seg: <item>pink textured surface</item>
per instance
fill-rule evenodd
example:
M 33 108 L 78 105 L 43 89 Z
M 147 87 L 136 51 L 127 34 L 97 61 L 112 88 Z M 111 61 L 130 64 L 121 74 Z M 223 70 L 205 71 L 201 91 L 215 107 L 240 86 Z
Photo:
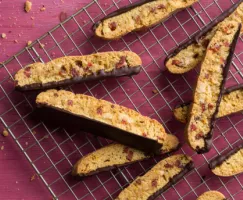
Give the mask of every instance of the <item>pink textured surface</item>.
M 101 1 L 94 2 L 60 27 L 52 31 L 38 42 L 46 45 L 42 50 L 37 43 L 8 62 L 0 70 L 0 126 L 9 130 L 31 161 L 56 196 L 60 199 L 108 199 L 115 198 L 122 188 L 126 186 L 137 176 L 143 173 L 162 158 L 152 159 L 91 177 L 85 178 L 81 181 L 74 180 L 70 175 L 70 170 L 73 164 L 82 156 L 108 143 L 105 139 L 95 138 L 91 135 L 81 133 L 74 128 L 65 130 L 42 123 L 33 113 L 34 105 L 34 97 L 38 92 L 21 94 L 13 90 L 13 82 L 10 76 L 22 67 L 35 61 L 42 61 L 46 62 L 53 58 L 65 55 L 75 55 L 86 54 L 98 51 L 120 50 L 129 49 L 139 54 L 143 60 L 143 70 L 139 75 L 129 78 L 110 79 L 100 82 L 92 82 L 85 84 L 74 85 L 70 88 L 78 93 L 85 93 L 136 109 L 142 113 L 158 120 L 165 125 L 167 131 L 177 135 L 184 145 L 178 152 L 190 155 L 195 160 L 196 169 L 189 173 L 184 179 L 161 195 L 158 199 L 194 199 L 203 192 L 210 189 L 222 191 L 228 199 L 243 199 L 242 185 L 243 179 L 242 175 L 229 178 L 220 178 L 213 175 L 207 167 L 207 162 L 214 157 L 242 140 L 242 134 L 243 122 L 241 113 L 218 120 L 215 130 L 213 150 L 204 155 L 197 155 L 184 144 L 183 133 L 184 126 L 176 121 L 172 116 L 171 110 L 178 104 L 191 99 L 191 92 L 199 69 L 194 70 L 182 76 L 169 74 L 165 69 L 163 61 L 167 53 L 203 26 L 202 19 L 207 23 L 218 15 L 233 3 L 229 0 L 202 0 L 191 8 L 178 13 L 164 22 L 147 31 L 128 35 L 118 41 L 107 42 L 92 37 L 91 25 L 103 16 L 101 9 L 108 13 L 116 9 L 112 0 Z M 1 1 L 0 8 L 7 11 L 1 13 L 0 30 L 7 33 L 7 39 L 1 40 L 0 52 L 0 61 L 6 60 L 6 54 L 12 54 L 25 45 L 27 40 L 33 40 L 49 30 L 59 21 L 58 17 L 61 11 L 66 11 L 70 14 L 75 12 L 75 7 L 82 7 L 78 1 L 59 3 L 56 7 L 52 1 L 44 1 L 40 3 L 34 2 L 33 13 L 25 14 L 22 9 L 24 3 L 13 0 L 11 4 Z M 0 152 L 0 174 L 1 180 L 0 195 L 1 199 L 49 199 L 50 195 L 40 179 L 30 183 L 29 179 L 35 172 L 24 158 L 23 154 L 11 138 L 1 138 L 0 145 L 4 142 L 5 149 Z M 242 82 L 242 39 L 240 39 L 237 48 L 233 64 L 227 82 L 228 87 Z M 130 1 L 116 1 L 118 6 L 126 5 Z M 47 8 L 45 12 L 39 14 L 39 9 L 43 4 Z M 13 20 L 9 18 L 12 13 L 18 18 Z M 154 89 L 159 90 L 158 94 L 152 93 Z M 12 42 L 18 38 L 18 45 Z M 23 37 L 17 38 L 20 32 Z M 32 23 L 31 16 L 35 17 Z M 34 21 L 36 26 L 31 27 Z M 14 24 L 15 20 L 20 26 Z M 92 1 L 82 2 L 86 4 Z

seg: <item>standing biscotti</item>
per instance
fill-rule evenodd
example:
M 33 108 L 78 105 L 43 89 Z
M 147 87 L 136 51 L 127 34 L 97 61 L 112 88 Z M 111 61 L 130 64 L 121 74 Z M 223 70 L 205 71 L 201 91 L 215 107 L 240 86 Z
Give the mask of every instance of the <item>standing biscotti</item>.
M 107 16 L 103 19 L 96 23 L 93 28 L 96 36 L 104 39 L 111 40 L 117 39 L 131 32 L 136 31 L 147 28 L 153 26 L 157 24 L 171 15 L 175 12 L 190 6 L 199 0 L 172 0 L 174 1 L 168 0 L 142 0 L 122 8 L 114 12 Z
M 220 176 L 227 177 L 235 175 L 243 172 L 243 143 L 238 146 L 225 154 L 219 156 L 210 161 L 209 167 L 215 175 Z
M 226 116 L 243 111 L 243 86 L 241 83 L 240 85 L 234 86 L 226 90 L 225 90 L 220 103 L 218 113 L 216 116 L 216 118 L 220 118 Z M 190 105 L 190 103 L 186 103 L 176 107 L 173 111 L 173 113 L 176 119 L 181 122 L 184 123 L 186 123 L 187 122 L 188 112 Z
M 202 63 L 200 73 L 198 78 L 193 96 L 193 102 L 190 109 L 189 114 L 189 118 L 187 126 L 185 131 L 187 140 L 192 149 L 199 153 L 204 153 L 209 151 L 211 147 L 212 138 L 212 134 L 214 125 L 218 111 L 218 107 L 220 103 L 225 81 L 231 62 L 235 48 L 240 32 L 241 28 L 241 24 L 234 22 L 227 22 L 221 24 L 217 31 L 215 35 L 210 42 L 207 49 L 206 55 Z
M 161 161 L 157 164 L 149 171 L 141 177 L 136 178 L 130 185 L 121 192 L 117 198 L 117 200 L 128 200 L 126 199 L 133 200 L 150 200 L 155 198 L 161 193 L 168 189 L 168 188 L 179 180 L 188 172 L 193 169 L 193 161 L 189 156 L 185 155 L 174 155 Z
M 198 200 L 226 200 L 225 196 L 221 193 L 217 191 L 209 191 L 207 192 L 206 192 L 201 195 L 196 199 Z
M 155 153 L 160 151 L 162 145 L 165 140 L 167 135 L 162 125 L 156 120 L 146 117 L 131 109 L 115 104 L 89 96 L 80 94 L 75 94 L 71 92 L 62 90 L 59 91 L 55 90 L 48 90 L 48 91 L 40 93 L 37 97 L 36 101 L 37 105 L 51 108 L 77 116 L 84 122 L 83 130 L 89 131 L 97 135 L 100 135 L 125 145 L 129 146 L 148 152 Z
M 187 72 L 191 70 L 200 64 L 204 57 L 206 52 L 207 47 L 210 41 L 215 34 L 218 29 L 221 25 L 220 21 L 221 22 L 233 21 L 243 23 L 243 5 L 242 1 L 238 1 L 237 3 L 233 5 L 230 9 L 224 12 L 217 18 L 208 25 L 202 30 L 199 32 L 192 38 L 179 46 L 176 50 L 169 54 L 165 60 L 165 65 L 170 72 L 176 74 L 182 74 Z M 243 29 L 241 31 L 243 34 Z
M 113 169 L 117 167 L 127 165 L 139 161 L 150 158 L 152 156 L 147 155 L 143 152 L 140 151 L 133 148 L 130 148 L 121 144 L 110 144 L 91 153 L 81 158 L 74 166 L 72 172 L 72 176 L 87 176 L 99 173 L 99 172 L 106 171 Z M 163 144 L 161 151 L 161 154 L 165 154 L 176 150 L 179 146 L 179 141 L 177 137 L 173 135 L 168 134 L 166 139 Z
M 130 76 L 139 73 L 141 68 L 142 62 L 139 56 L 132 52 L 126 51 L 121 52 L 110 52 L 98 53 L 89 55 L 81 56 L 74 56 L 62 57 L 51 61 L 45 64 L 43 63 L 35 63 L 28 66 L 23 69 L 19 70 L 15 75 L 16 89 L 21 90 L 28 90 L 41 89 L 52 88 L 93 80 L 98 80 L 110 77 Z

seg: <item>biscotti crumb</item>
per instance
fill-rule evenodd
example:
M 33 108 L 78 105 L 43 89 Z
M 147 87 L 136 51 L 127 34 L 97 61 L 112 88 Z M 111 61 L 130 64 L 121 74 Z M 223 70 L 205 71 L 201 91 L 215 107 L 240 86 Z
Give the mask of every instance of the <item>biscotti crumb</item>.
M 5 128 L 2 133 L 3 136 L 6 137 L 10 134 L 8 132 Z
M 18 43 L 18 40 L 14 40 L 14 43 Z
M 43 49 L 45 46 L 42 42 L 40 45 L 40 49 L 41 47 Z
M 158 90 L 154 89 L 152 92 L 155 94 L 158 94 Z
M 25 10 L 27 13 L 31 11 L 30 10 L 32 9 L 32 2 L 31 2 L 27 0 L 25 3 Z
M 30 46 L 32 43 L 32 41 L 28 41 L 27 44 L 27 46 Z
M 31 15 L 31 20 L 34 20 L 36 18 L 32 16 Z
M 1 150 L 4 150 L 4 146 L 1 146 Z
M 35 180 L 36 174 L 33 174 L 30 179 L 31 182 Z
M 40 8 L 40 12 L 41 10 L 42 12 L 46 10 L 45 6 L 44 5 Z
M 67 13 L 65 12 L 61 12 L 59 16 L 59 17 L 60 22 L 62 22 L 66 20 L 67 18 Z
M 2 33 L 1 36 L 4 40 L 6 38 L 6 34 L 4 33 Z

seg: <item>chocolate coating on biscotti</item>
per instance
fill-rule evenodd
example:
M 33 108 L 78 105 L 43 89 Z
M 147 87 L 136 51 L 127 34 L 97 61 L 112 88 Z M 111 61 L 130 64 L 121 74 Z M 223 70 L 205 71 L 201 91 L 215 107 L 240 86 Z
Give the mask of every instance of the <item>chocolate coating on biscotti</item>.
M 98 80 L 102 80 L 108 78 L 115 77 L 130 76 L 134 75 L 139 74 L 140 70 L 141 70 L 141 66 L 136 66 L 138 67 L 125 67 L 117 69 L 115 69 L 109 72 L 104 72 L 106 71 L 102 70 L 98 73 L 96 73 L 89 75 L 85 77 L 77 77 L 60 81 L 51 82 L 43 84 L 38 83 L 34 84 L 27 85 L 23 86 L 18 86 L 18 84 L 15 88 L 19 91 L 25 91 L 34 90 L 41 89 L 39 90 L 55 88 L 72 85 L 73 84 L 81 83 L 91 81 Z
M 156 198 L 159 195 L 164 192 L 168 189 L 173 185 L 183 178 L 185 175 L 193 169 L 194 169 L 194 164 L 192 160 L 191 162 L 189 162 L 181 172 L 173 177 L 166 185 L 151 196 L 147 199 L 150 200 L 152 200 Z
M 239 145 L 225 154 L 217 156 L 217 157 L 210 161 L 209 166 L 209 167 L 211 170 L 222 164 L 222 163 L 236 153 L 240 150 L 243 149 L 243 143 Z
M 239 1 L 232 6 L 232 7 L 225 11 L 219 16 L 210 23 L 207 25 L 200 31 L 196 34 L 190 39 L 186 41 L 177 47 L 173 52 L 169 53 L 169 54 L 166 58 L 164 62 L 166 66 L 167 61 L 171 58 L 175 56 L 181 51 L 189 46 L 193 44 L 197 44 L 199 40 L 203 37 L 216 26 L 226 18 L 233 13 L 242 2 L 243 1 Z
M 162 145 L 155 140 L 143 137 L 129 132 L 99 121 L 87 118 L 83 116 L 78 116 L 65 110 L 61 109 L 57 109 L 56 107 L 52 107 L 48 105 L 43 105 L 39 104 L 38 107 L 47 107 L 42 109 L 42 119 L 48 122 L 53 121 L 58 121 L 60 126 L 62 126 L 69 121 L 72 125 L 79 124 L 80 130 L 91 133 L 95 135 L 109 139 L 128 146 L 135 148 L 148 153 L 160 154 L 160 150 Z

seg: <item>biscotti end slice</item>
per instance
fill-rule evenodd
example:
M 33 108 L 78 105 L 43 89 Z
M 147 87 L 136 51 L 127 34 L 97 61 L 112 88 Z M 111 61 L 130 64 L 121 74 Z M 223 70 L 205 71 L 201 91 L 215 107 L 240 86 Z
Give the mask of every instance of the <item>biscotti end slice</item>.
M 108 77 L 130 76 L 131 75 L 138 74 L 140 71 L 142 63 L 141 59 L 136 53 L 128 51 L 123 51 L 121 52 L 110 52 L 98 53 L 89 55 L 81 56 L 71 56 L 58 58 L 47 63 L 36 63 L 29 65 L 23 69 L 19 70 L 15 75 L 16 89 L 21 90 L 29 90 L 40 89 L 53 88 L 91 80 L 99 80 Z
M 189 156 L 185 155 L 174 155 L 163 160 L 158 163 L 150 170 L 143 176 L 139 177 L 135 180 L 126 188 L 121 192 L 117 198 L 117 200 L 138 200 L 136 199 L 142 200 L 153 199 L 157 197 L 161 193 L 168 189 L 172 185 L 182 178 L 186 173 L 193 169 L 193 161 Z
M 230 8 L 224 12 L 218 17 L 209 24 L 202 30 L 200 31 L 189 40 L 179 46 L 179 47 L 169 54 L 165 60 L 165 65 L 170 72 L 176 74 L 182 74 L 187 72 L 193 69 L 200 64 L 204 57 L 206 52 L 207 47 L 210 41 L 215 34 L 218 29 L 221 25 L 222 20 L 223 23 L 231 21 L 234 22 L 243 23 L 243 4 L 240 0 Z M 243 29 L 241 31 L 243 34 Z
M 172 1 L 162 0 L 151 0 L 153 1 L 144 0 L 142 1 L 139 1 L 130 5 L 120 9 L 114 12 L 102 19 L 94 25 L 93 30 L 94 28 L 95 35 L 103 39 L 110 40 L 117 39 L 131 32 L 140 30 L 148 28 L 157 24 L 171 15 L 175 12 L 190 6 L 199 0 L 176 0 Z
M 187 140 L 192 149 L 199 153 L 205 153 L 209 151 L 211 147 L 212 139 L 213 128 L 216 120 L 216 116 L 218 112 L 218 107 L 220 103 L 225 82 L 237 42 L 240 32 L 241 28 L 241 24 L 234 22 L 227 22 L 221 24 L 216 33 L 209 44 L 207 50 L 206 55 L 202 63 L 200 73 L 198 77 L 195 89 L 193 96 L 193 102 L 190 109 L 189 113 L 189 117 L 187 126 L 185 130 Z
M 215 175 L 220 176 L 227 177 L 239 174 L 243 172 L 243 144 L 240 145 L 228 152 L 215 158 L 211 161 L 210 162 L 209 167 Z
M 204 193 L 197 198 L 197 200 L 226 200 L 225 196 L 221 193 L 217 191 L 208 191 Z
M 85 122 L 84 130 L 92 132 L 94 134 L 103 136 L 122 144 L 136 148 L 148 152 L 155 153 L 160 150 L 161 146 L 166 139 L 167 135 L 162 125 L 158 121 L 142 115 L 139 113 L 131 109 L 99 99 L 89 96 L 81 94 L 75 94 L 71 92 L 63 90 L 48 90 L 48 91 L 40 93 L 37 97 L 36 101 L 37 105 L 52 108 L 76 116 Z
M 109 170 L 113 169 L 117 167 L 127 165 L 139 161 L 149 158 L 150 156 L 141 151 L 119 144 L 110 144 L 91 153 L 85 156 L 78 161 L 74 166 L 72 172 L 72 176 L 87 176 L 99 173 L 100 172 Z M 161 154 L 169 153 L 178 149 L 179 145 L 179 141 L 177 137 L 173 135 L 168 134 L 166 139 L 163 145 L 161 150 Z
M 225 90 L 220 103 L 218 113 L 216 117 L 219 118 L 243 111 L 243 86 L 241 83 L 240 85 L 234 86 Z M 189 108 L 190 107 L 190 103 L 186 103 L 178 106 L 173 110 L 173 113 L 176 119 L 181 122 L 184 123 L 188 122 L 187 121 Z

